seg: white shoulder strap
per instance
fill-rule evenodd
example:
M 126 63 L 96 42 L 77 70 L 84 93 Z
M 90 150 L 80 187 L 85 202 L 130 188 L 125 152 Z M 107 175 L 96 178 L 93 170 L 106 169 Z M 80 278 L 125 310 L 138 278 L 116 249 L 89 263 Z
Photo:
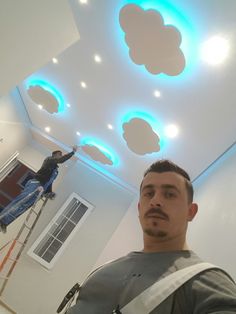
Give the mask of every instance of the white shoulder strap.
M 213 268 L 220 268 L 210 263 L 199 263 L 194 265 L 193 265 L 177 271 L 156 282 L 145 290 L 124 307 L 120 310 L 122 314 L 145 314 L 150 313 L 154 309 L 170 295 L 182 285 L 190 279 L 199 273 L 205 270 Z

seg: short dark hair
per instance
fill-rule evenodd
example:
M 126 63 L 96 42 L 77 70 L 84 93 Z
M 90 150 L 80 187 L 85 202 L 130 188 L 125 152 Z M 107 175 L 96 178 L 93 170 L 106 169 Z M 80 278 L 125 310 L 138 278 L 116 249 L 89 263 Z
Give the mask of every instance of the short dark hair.
M 168 172 L 174 172 L 184 177 L 187 191 L 188 197 L 188 199 L 191 203 L 193 200 L 193 195 L 194 193 L 192 184 L 189 176 L 187 172 L 183 169 L 171 161 L 166 159 L 162 159 L 164 160 L 159 160 L 153 163 L 144 173 L 143 179 L 148 173 L 153 172 L 161 173 Z M 140 189 L 141 191 L 142 184 L 141 182 Z
M 63 153 L 59 150 L 54 151 L 52 152 L 52 156 L 54 156 L 58 153 L 62 153 L 61 154 Z

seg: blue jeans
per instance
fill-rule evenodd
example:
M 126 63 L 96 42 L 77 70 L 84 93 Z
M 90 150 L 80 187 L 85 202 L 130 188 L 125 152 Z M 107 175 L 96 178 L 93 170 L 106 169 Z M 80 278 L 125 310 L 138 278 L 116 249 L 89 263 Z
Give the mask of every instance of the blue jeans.
M 4 225 L 8 225 L 13 221 L 19 216 L 24 213 L 27 209 L 33 205 L 39 194 L 39 191 L 37 190 L 41 184 L 40 183 L 40 182 L 34 179 L 32 179 L 27 182 L 23 191 L 14 199 L 9 203 L 7 207 L 4 208 L 0 214 L 0 220 Z

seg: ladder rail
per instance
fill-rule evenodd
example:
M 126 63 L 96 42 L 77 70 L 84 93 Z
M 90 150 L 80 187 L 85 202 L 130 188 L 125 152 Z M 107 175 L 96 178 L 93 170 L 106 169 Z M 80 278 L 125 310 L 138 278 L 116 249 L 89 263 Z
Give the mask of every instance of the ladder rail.
M 37 214 L 30 228 L 23 242 L 19 242 L 21 246 L 16 256 L 13 260 L 12 264 L 7 273 L 4 279 L 2 286 L 0 290 L 0 295 L 1 297 L 5 289 L 9 279 L 18 261 L 31 234 L 42 212 L 42 211 L 46 204 L 49 198 L 45 198 L 42 205 Z M 0 272 L 6 264 L 9 259 L 10 261 L 10 257 L 13 250 L 21 235 L 26 227 L 26 223 L 28 222 L 30 218 L 32 213 L 36 213 L 34 209 L 38 201 L 42 195 L 43 191 L 42 191 L 37 198 L 31 208 L 24 222 L 12 244 L 1 265 L 0 266 Z

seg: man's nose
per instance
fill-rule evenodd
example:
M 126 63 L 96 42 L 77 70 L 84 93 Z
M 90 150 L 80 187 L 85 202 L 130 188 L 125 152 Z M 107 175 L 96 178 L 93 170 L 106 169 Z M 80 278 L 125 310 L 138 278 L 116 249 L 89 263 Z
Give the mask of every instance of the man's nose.
M 155 192 L 153 195 L 153 197 L 151 199 L 151 207 L 158 207 L 162 206 L 162 197 L 160 193 L 159 192 Z

